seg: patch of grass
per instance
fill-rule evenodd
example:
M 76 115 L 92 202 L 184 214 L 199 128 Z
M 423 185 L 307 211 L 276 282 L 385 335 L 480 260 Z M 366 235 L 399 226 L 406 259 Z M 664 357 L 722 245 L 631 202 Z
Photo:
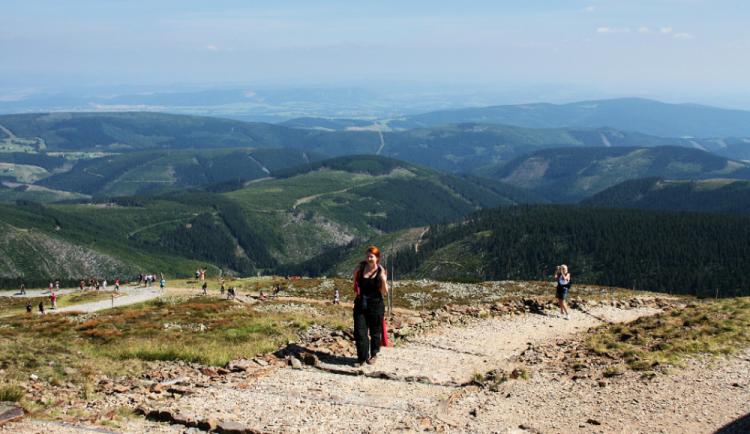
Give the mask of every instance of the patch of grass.
M 592 330 L 593 334 L 588 339 L 586 345 L 589 350 L 601 355 L 610 350 L 620 352 L 628 368 L 639 371 L 649 370 L 661 365 L 679 366 L 683 358 L 700 354 L 717 355 L 732 353 L 750 345 L 750 336 L 746 331 L 750 325 L 750 299 L 746 298 L 705 301 L 701 303 L 691 303 L 683 309 L 677 309 L 648 317 L 643 317 L 631 323 Z
M 7 385 L 0 388 L 0 402 L 20 402 L 24 398 L 25 394 L 24 389 L 19 386 L 15 385 Z

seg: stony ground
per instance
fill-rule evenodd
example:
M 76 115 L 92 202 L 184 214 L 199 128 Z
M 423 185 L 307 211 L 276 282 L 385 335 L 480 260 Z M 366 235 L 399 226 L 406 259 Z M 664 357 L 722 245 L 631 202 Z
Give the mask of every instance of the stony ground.
M 152 371 L 138 378 L 98 379 L 99 400 L 64 402 L 59 408 L 63 414 L 76 414 L 74 409 L 85 409 L 91 418 L 69 416 L 70 423 L 113 432 L 200 432 L 212 428 L 219 432 L 318 433 L 383 433 L 398 432 L 495 433 L 573 432 L 620 433 L 713 433 L 750 413 L 750 352 L 725 358 L 701 357 L 687 359 L 682 366 L 649 377 L 630 371 L 609 378 L 603 375 L 610 362 L 582 359 L 583 369 L 571 369 L 567 359 L 581 339 L 576 334 L 603 323 L 625 322 L 660 311 L 655 302 L 581 303 L 581 310 L 573 310 L 571 321 L 556 317 L 556 311 L 527 300 L 522 303 L 480 308 L 449 308 L 435 312 L 397 316 L 390 325 L 402 339 L 395 346 L 383 349 L 376 364 L 357 369 L 350 367 L 353 355 L 350 337 L 343 331 L 312 327 L 274 354 L 232 361 L 225 369 L 213 369 L 183 362 L 155 362 Z M 73 429 L 28 420 L 0 427 L 0 433 L 77 432 Z M 114 413 L 122 407 L 136 409 L 149 417 L 119 420 Z M 748 432 L 748 426 L 735 425 L 720 432 Z M 487 382 L 488 370 L 508 381 Z M 278 308 L 299 309 L 299 304 L 288 303 Z

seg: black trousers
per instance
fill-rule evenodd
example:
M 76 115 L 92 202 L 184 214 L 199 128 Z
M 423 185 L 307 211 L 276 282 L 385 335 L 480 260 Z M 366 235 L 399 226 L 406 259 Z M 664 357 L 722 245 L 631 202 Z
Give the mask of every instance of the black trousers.
M 367 298 L 367 306 L 363 309 L 361 296 L 355 301 L 353 317 L 354 317 L 354 336 L 356 345 L 358 360 L 361 363 L 367 361 L 370 357 L 374 357 L 379 353 L 381 346 L 382 327 L 385 310 L 384 301 L 382 297 Z

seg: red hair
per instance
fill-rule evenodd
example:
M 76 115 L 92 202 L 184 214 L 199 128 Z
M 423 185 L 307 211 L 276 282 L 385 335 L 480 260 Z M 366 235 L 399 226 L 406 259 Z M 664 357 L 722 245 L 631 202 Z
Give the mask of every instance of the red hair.
M 377 257 L 377 263 L 380 264 L 380 251 L 377 247 L 373 246 L 369 246 L 366 250 L 366 254 L 367 254 L 371 253 Z

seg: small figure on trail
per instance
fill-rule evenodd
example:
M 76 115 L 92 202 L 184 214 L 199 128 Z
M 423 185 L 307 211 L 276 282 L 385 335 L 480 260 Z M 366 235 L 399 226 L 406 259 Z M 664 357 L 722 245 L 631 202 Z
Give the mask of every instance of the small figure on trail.
M 281 289 L 280 285 L 276 285 L 274 289 L 273 296 L 274 298 L 278 298 Z
M 260 297 L 259 295 L 260 300 L 264 300 L 265 298 L 264 292 L 261 289 L 260 293 Z
M 203 291 L 203 295 L 207 295 L 207 282 L 205 282 L 202 287 Z
M 103 279 L 102 286 L 102 290 L 106 291 L 107 287 L 107 283 L 106 278 L 104 281 Z
M 27 301 L 26 304 L 26 311 L 27 313 L 31 313 L 32 311 L 32 306 L 30 301 Z
M 166 282 L 162 275 L 162 278 L 160 282 L 160 288 L 163 292 L 165 290 L 165 286 Z
M 55 282 L 55 290 L 59 292 L 59 282 L 57 279 Z
M 45 313 L 44 304 L 43 306 L 43 301 L 40 301 L 39 305 L 38 306 L 40 314 L 44 315 Z
M 356 345 L 358 362 L 353 365 L 358 368 L 365 363 L 374 364 L 381 347 L 381 342 L 384 326 L 385 306 L 383 297 L 388 291 L 386 272 L 380 264 L 380 251 L 376 246 L 371 246 L 366 249 L 366 260 L 361 262 L 357 267 L 353 275 L 353 288 L 357 296 L 355 300 L 353 313 L 354 319 L 354 336 Z
M 95 287 L 97 291 L 99 291 L 101 286 L 99 281 L 97 281 L 99 280 L 95 281 Z
M 140 273 L 139 278 L 138 284 L 139 286 L 142 282 L 143 284 L 144 274 L 142 273 Z
M 80 290 L 83 291 L 84 291 L 85 287 L 85 281 L 83 278 L 80 282 Z
M 200 270 L 196 270 L 195 273 L 195 277 L 197 281 L 200 277 Z
M 50 296 L 51 302 L 51 307 L 52 309 L 56 309 L 57 308 L 56 303 L 57 296 L 53 292 Z
M 339 297 L 339 292 L 337 288 L 335 291 L 333 302 L 334 305 L 339 304 L 340 304 Z
M 288 280 L 290 280 L 290 276 L 288 275 L 286 275 L 285 279 Z
M 119 291 L 119 279 L 120 278 L 116 279 L 115 284 L 115 291 Z
M 228 299 L 234 299 L 236 296 L 236 287 L 233 287 L 228 290 Z
M 226 283 L 222 282 L 220 292 L 221 290 L 221 293 L 222 297 L 225 293 L 226 287 L 225 289 L 225 284 Z
M 26 294 L 25 287 L 24 283 L 21 283 L 20 288 L 20 293 L 21 295 L 25 295 Z
M 51 281 L 49 284 L 49 292 L 51 293 L 54 289 L 53 283 Z
M 205 273 L 206 269 L 204 268 L 200 270 L 200 280 L 203 282 L 205 279 Z
M 92 278 L 91 277 L 89 282 L 90 288 L 90 290 L 94 290 L 94 279 Z
M 571 284 L 571 276 L 566 265 L 557 266 L 557 270 L 555 276 L 558 282 L 556 293 L 556 297 L 561 311 L 560 317 L 564 316 L 566 320 L 570 320 L 570 314 L 566 302 Z
M 162 279 L 163 281 L 164 277 L 163 271 L 161 274 L 160 272 L 160 279 Z

